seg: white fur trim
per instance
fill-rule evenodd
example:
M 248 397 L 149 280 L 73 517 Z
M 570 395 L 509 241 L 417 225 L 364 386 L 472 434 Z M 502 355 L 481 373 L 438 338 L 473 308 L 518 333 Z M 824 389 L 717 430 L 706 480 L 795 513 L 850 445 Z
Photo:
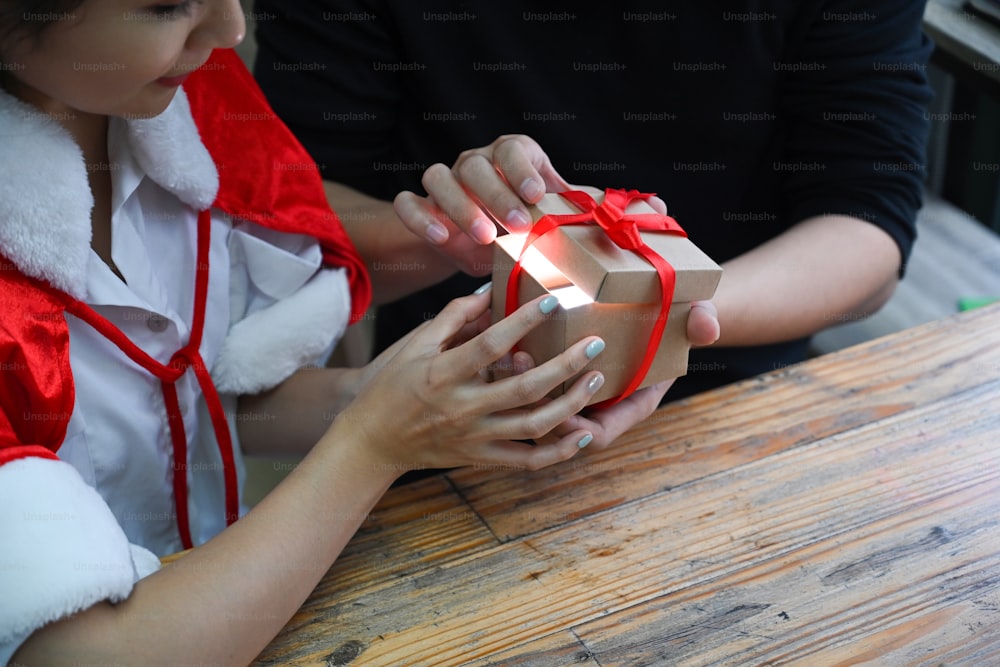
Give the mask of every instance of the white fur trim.
M 0 648 L 5 648 L 46 624 L 90 607 L 101 600 L 116 602 L 126 598 L 140 576 L 127 538 L 107 505 L 98 493 L 84 482 L 74 467 L 65 462 L 31 457 L 14 460 L 0 467 L 0 584 L 4 602 L 0 607 Z M 151 572 L 148 557 L 142 557 L 142 575 Z
M 141 546 L 131 543 L 129 545 L 131 558 L 136 571 L 137 579 L 142 579 L 159 570 L 161 566 L 161 561 L 153 552 Z
M 183 90 L 179 90 L 166 110 L 157 116 L 149 119 L 133 120 L 128 122 L 129 142 L 137 162 L 150 178 L 193 208 L 200 211 L 209 207 L 215 199 L 219 185 L 218 173 L 211 156 L 202 143 L 190 111 L 188 100 Z
M 36 109 L 0 90 L 0 164 L 4 165 L 0 186 L 0 252 L 12 261 L 26 275 L 44 280 L 78 298 L 82 297 L 91 237 L 90 213 L 93 201 L 81 150 L 67 132 L 56 122 Z
M 212 368 L 211 374 L 217 388 L 221 393 L 252 394 L 274 387 L 300 368 L 317 363 L 346 329 L 346 313 L 350 313 L 350 298 L 346 275 L 343 269 L 326 269 L 321 271 L 295 293 L 267 307 L 255 312 L 233 325 Z
M 67 131 L 53 119 L 0 90 L 0 165 L 4 165 L 0 183 L 0 252 L 9 259 L 26 275 L 44 280 L 77 298 L 86 297 L 86 274 L 91 238 L 91 210 L 94 203 L 81 150 Z M 152 180 L 197 210 L 207 208 L 214 201 L 218 188 L 218 175 L 212 158 L 201 142 L 184 91 L 180 89 L 166 110 L 156 118 L 127 121 L 130 147 L 141 167 Z

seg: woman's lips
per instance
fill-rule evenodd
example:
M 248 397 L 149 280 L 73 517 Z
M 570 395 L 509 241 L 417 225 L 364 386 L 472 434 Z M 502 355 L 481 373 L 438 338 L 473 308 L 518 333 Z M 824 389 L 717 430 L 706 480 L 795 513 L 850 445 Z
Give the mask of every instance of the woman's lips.
M 157 83 L 167 87 L 174 87 L 182 85 L 191 73 L 181 75 L 172 77 L 164 77 L 157 80 Z

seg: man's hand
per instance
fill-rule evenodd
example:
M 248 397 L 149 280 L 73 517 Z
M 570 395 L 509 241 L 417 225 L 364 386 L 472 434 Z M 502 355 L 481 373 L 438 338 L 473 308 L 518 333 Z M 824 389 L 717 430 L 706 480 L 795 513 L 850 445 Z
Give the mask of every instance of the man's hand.
M 453 261 L 461 270 L 474 275 L 483 275 L 490 272 L 491 252 L 488 245 L 498 236 L 497 224 L 512 232 L 527 232 L 532 222 L 525 205 L 537 202 L 547 191 L 558 192 L 572 187 L 554 170 L 548 157 L 534 140 L 524 135 L 503 135 L 486 147 L 463 151 L 451 168 L 439 163 L 428 167 L 421 182 L 429 195 L 422 197 L 407 191 L 401 192 L 394 201 L 395 212 L 410 231 L 427 240 Z
M 557 427 L 549 434 L 536 442 L 547 442 L 551 439 L 558 439 L 567 433 L 589 431 L 594 437 L 589 446 L 602 449 L 610 445 L 625 432 L 648 417 L 656 409 L 675 380 L 669 380 L 639 390 L 615 404 L 605 408 L 586 410 L 571 417 Z M 692 347 L 702 347 L 713 344 L 719 338 L 720 329 L 716 307 L 711 301 L 693 302 L 687 323 L 687 334 Z M 515 360 L 515 368 L 518 373 L 533 366 L 530 355 L 520 353 Z

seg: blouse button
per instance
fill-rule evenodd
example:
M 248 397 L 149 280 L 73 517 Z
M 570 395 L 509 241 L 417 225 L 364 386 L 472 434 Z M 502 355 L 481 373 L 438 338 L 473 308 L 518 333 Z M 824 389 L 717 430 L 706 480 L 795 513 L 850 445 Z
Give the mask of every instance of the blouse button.
M 160 333 L 166 330 L 168 326 L 168 320 L 163 316 L 156 314 L 152 314 L 147 320 L 147 326 L 149 330 L 155 333 Z

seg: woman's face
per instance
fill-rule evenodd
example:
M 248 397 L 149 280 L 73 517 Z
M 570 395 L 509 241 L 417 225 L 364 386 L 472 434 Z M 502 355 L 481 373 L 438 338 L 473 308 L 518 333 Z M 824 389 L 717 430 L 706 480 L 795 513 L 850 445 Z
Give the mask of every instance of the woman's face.
M 72 111 L 130 118 L 155 116 L 166 108 L 184 79 L 208 59 L 213 48 L 231 48 L 242 40 L 247 27 L 239 0 L 169 0 L 155 4 L 145 0 L 85 0 L 76 10 L 56 17 L 56 21 L 43 29 L 37 41 L 31 37 L 9 39 L 0 45 L 0 61 L 4 65 L 5 86 L 11 93 L 49 113 Z M 22 19 L 29 21 L 54 17 L 36 17 L 26 14 Z

